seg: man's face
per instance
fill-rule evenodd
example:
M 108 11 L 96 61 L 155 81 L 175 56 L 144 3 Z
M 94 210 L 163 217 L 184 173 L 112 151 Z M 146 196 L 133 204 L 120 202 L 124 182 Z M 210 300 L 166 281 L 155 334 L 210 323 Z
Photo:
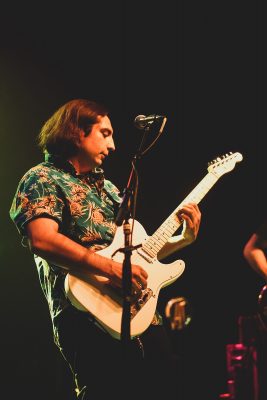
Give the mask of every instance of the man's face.
M 84 131 L 81 135 L 76 159 L 78 160 L 81 168 L 81 172 L 85 172 L 93 169 L 101 165 L 103 161 L 108 155 L 110 151 L 114 151 L 115 147 L 113 139 L 113 129 L 109 117 L 105 116 L 99 116 L 99 121 L 93 125 L 91 132 L 85 137 Z

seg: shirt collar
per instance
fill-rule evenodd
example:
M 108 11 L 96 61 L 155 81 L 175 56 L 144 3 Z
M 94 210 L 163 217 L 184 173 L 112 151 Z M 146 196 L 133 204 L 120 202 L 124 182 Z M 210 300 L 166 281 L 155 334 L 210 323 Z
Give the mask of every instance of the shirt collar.
M 74 176 L 78 177 L 78 178 L 87 182 L 90 184 L 95 184 L 100 191 L 104 186 L 104 173 L 103 169 L 99 168 L 96 168 L 92 171 L 82 174 L 78 174 L 75 168 L 72 164 L 72 163 L 60 156 L 54 155 L 47 153 L 45 155 L 45 161 L 49 162 L 62 169 L 70 173 Z

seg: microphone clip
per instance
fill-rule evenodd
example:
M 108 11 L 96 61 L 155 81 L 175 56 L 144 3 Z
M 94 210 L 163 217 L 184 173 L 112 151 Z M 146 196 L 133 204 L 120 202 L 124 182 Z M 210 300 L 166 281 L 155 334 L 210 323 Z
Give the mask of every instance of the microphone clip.
M 135 118 L 134 123 L 135 127 L 138 129 L 142 129 L 149 130 L 152 125 L 156 122 L 162 121 L 165 117 L 161 115 L 152 114 L 154 115 L 144 116 L 146 115 L 139 115 Z

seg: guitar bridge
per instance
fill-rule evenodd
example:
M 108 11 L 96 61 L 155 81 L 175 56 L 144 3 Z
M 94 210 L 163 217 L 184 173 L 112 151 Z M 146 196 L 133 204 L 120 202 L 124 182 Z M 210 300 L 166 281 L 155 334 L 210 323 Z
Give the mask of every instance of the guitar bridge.
M 147 288 L 145 289 L 144 289 L 139 297 L 131 304 L 130 311 L 130 317 L 132 320 L 135 316 L 142 308 L 153 295 L 153 291 L 151 289 Z

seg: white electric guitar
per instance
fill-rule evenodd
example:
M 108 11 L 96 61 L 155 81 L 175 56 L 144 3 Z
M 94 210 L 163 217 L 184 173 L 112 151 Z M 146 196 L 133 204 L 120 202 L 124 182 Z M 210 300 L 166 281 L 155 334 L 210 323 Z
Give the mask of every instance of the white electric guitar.
M 135 220 L 132 236 L 132 246 L 141 245 L 132 253 L 131 263 L 139 265 L 148 272 L 147 288 L 141 291 L 131 302 L 130 319 L 130 332 L 131 338 L 141 334 L 149 327 L 155 313 L 160 290 L 176 281 L 183 272 L 185 267 L 184 261 L 178 260 L 168 264 L 160 263 L 157 258 L 158 253 L 182 224 L 177 217 L 178 210 L 186 203 L 191 202 L 199 203 L 220 177 L 234 169 L 236 163 L 244 159 L 240 153 L 230 153 L 211 162 L 208 167 L 208 173 L 162 224 L 152 236 L 148 236 L 145 230 L 139 222 Z M 65 280 L 66 295 L 74 306 L 78 309 L 92 314 L 103 329 L 116 339 L 121 339 L 121 330 L 123 306 L 123 300 L 121 292 L 110 286 L 107 278 L 92 274 L 89 278 L 81 275 L 75 275 L 68 273 Z M 99 254 L 122 263 L 124 258 L 123 252 L 116 251 L 124 246 L 124 238 L 123 227 L 118 227 L 113 242 L 106 248 L 97 252 Z

